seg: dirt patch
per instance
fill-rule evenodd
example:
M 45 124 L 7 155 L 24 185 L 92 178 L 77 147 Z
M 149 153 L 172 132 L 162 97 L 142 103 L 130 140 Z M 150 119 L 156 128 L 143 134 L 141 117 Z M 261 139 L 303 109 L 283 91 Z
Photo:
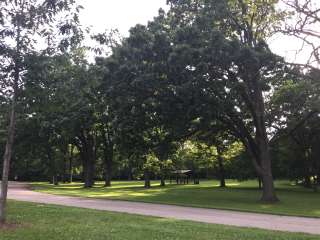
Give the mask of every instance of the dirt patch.
M 20 228 L 25 227 L 25 225 L 24 224 L 14 223 L 8 223 L 4 224 L 0 224 L 0 231 L 8 232 L 12 232 Z

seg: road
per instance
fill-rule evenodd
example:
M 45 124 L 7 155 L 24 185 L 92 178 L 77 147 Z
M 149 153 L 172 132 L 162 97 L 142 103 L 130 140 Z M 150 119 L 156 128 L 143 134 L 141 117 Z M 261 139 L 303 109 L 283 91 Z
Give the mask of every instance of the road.
M 313 218 L 281 216 L 266 214 L 249 213 L 232 211 L 209 209 L 176 206 L 159 204 L 143 203 L 124 201 L 119 201 L 85 198 L 53 195 L 31 191 L 27 184 L 19 183 L 10 183 L 8 198 L 13 200 L 45 204 L 50 204 L 91 209 L 115 212 L 125 213 L 176 219 L 183 220 L 187 220 L 215 224 L 220 224 L 232 226 L 256 228 L 270 230 L 316 234 L 320 234 L 320 218 Z

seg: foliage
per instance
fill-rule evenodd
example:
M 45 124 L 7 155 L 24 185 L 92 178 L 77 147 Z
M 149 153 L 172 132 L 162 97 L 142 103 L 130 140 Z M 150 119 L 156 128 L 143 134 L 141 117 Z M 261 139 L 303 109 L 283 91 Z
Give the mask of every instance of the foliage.
M 5 152 L 8 110 L 13 99 L 12 85 L 15 69 L 17 82 L 16 125 L 17 132 L 11 135 L 16 141 L 10 178 L 21 180 L 48 180 L 53 183 L 82 180 L 88 188 L 93 187 L 96 180 L 105 180 L 105 186 L 110 187 L 112 179 L 160 179 L 162 185 L 174 169 L 190 169 L 201 178 L 232 178 L 242 180 L 260 178 L 263 183 L 263 200 L 272 202 L 277 200 L 273 184 L 273 177 L 290 179 L 306 183 L 313 179 L 312 185 L 316 190 L 320 177 L 319 152 L 317 146 L 319 139 L 319 70 L 309 64 L 307 68 L 287 63 L 268 48 L 267 39 L 289 22 L 293 14 L 277 9 L 278 1 L 202 0 L 169 0 L 169 11 L 160 10 L 158 15 L 146 25 L 137 25 L 131 28 L 129 37 L 119 38 L 116 30 L 89 36 L 98 45 L 92 48 L 83 45 L 83 40 L 89 33 L 82 30 L 77 17 L 81 7 L 73 5 L 74 1 L 40 1 L 30 0 L 30 5 L 14 18 L 5 11 L 1 16 L 0 26 L 11 25 L 0 32 L 4 36 L 0 41 L 1 68 L 0 119 L 0 153 Z M 15 39 L 19 30 L 15 24 L 15 19 L 21 23 L 21 45 L 19 49 L 5 39 Z M 41 21 L 35 25 L 31 9 L 39 8 Z M 86 55 L 98 54 L 93 62 L 88 62 Z M 67 12 L 66 21 L 59 21 L 63 11 Z M 39 42 L 46 42 L 44 49 L 38 49 Z M 44 13 L 42 6 L 53 10 Z M 298 14 L 305 14 L 300 7 Z

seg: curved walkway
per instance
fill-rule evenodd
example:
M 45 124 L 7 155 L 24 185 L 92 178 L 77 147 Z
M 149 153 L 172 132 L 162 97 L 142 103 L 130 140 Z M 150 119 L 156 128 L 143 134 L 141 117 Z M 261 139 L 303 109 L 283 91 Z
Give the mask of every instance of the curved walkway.
M 280 216 L 265 214 L 248 213 L 231 211 L 185 207 L 157 204 L 142 203 L 122 201 L 118 201 L 72 197 L 52 195 L 31 191 L 26 184 L 18 183 L 10 183 L 8 198 L 14 200 L 45 204 L 50 204 L 66 206 L 100 210 L 125 213 L 168 218 L 183 220 L 188 220 L 207 223 L 228 225 L 232 226 L 256 228 L 271 230 L 316 234 L 320 234 L 320 219 L 299 217 Z

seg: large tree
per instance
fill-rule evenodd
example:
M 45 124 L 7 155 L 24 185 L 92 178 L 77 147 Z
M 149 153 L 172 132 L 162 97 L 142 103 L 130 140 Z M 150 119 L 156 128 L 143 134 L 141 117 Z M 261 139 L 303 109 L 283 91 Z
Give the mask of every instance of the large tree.
M 189 121 L 194 118 L 189 115 L 190 109 L 189 98 L 184 98 L 184 96 L 176 96 L 174 90 L 168 81 L 168 74 L 170 74 L 170 67 L 168 63 L 168 59 L 171 51 L 171 33 L 165 28 L 168 21 L 161 10 L 159 16 L 147 26 L 138 25 L 130 30 L 130 36 L 122 42 L 122 45 L 114 49 L 113 54 L 107 62 L 107 72 L 105 77 L 107 86 L 107 94 L 112 101 L 112 108 L 116 113 L 116 117 L 117 127 L 121 132 L 131 134 L 134 132 L 135 138 L 141 140 L 145 153 L 150 153 L 155 154 L 160 161 L 161 177 L 161 185 L 165 185 L 165 164 L 170 154 L 175 148 L 175 142 L 186 137 L 189 133 Z M 144 172 L 149 175 L 147 167 Z
M 1 188 L 0 211 L 0 223 L 5 223 L 6 219 L 5 209 L 7 196 L 8 180 L 11 158 L 12 158 L 15 134 L 17 111 L 16 113 L 17 102 L 24 83 L 23 81 L 25 68 L 24 62 L 26 56 L 38 50 L 36 46 L 39 41 L 47 42 L 51 42 L 49 36 L 53 33 L 72 33 L 73 23 L 77 22 L 77 14 L 78 8 L 73 8 L 75 1 L 71 0 L 61 0 L 56 1 L 48 0 L 9 0 L 7 1 L 1 1 L 0 5 L 1 13 L 0 12 L 1 19 L 0 23 L 1 31 L 1 61 L 2 59 L 1 72 L 5 75 L 2 79 L 5 92 L 10 101 L 9 121 L 7 139 L 3 161 L 3 170 Z M 73 20 L 67 24 L 60 24 L 64 21 L 58 21 L 61 14 L 65 14 L 67 19 L 70 14 Z M 67 39 L 64 39 L 64 47 L 68 43 Z
M 256 170 L 263 182 L 263 201 L 272 202 L 277 201 L 274 189 L 269 146 L 269 139 L 265 105 L 267 100 L 266 96 L 272 94 L 270 86 L 277 75 L 282 69 L 281 59 L 270 51 L 265 41 L 272 28 L 282 16 L 275 11 L 276 1 L 267 2 L 261 1 L 204 1 L 168 1 L 171 5 L 171 9 L 167 15 L 161 10 L 159 16 L 147 26 L 138 26 L 132 29 L 130 37 L 124 41 L 122 46 L 116 50 L 113 58 L 118 59 L 119 67 L 117 81 L 112 89 L 119 89 L 123 93 L 118 95 L 116 101 L 125 98 L 118 106 L 122 109 L 127 108 L 126 113 L 134 113 L 139 115 L 145 129 L 165 127 L 166 131 L 175 136 L 175 132 L 182 126 L 184 135 L 193 130 L 191 126 L 207 122 L 207 118 L 215 119 L 226 125 L 236 138 L 241 140 L 251 155 Z
M 273 183 L 273 177 L 272 173 L 267 120 L 267 112 L 265 106 L 267 100 L 266 96 L 272 93 L 269 86 L 277 74 L 282 69 L 281 60 L 270 51 L 266 43 L 266 39 L 271 32 L 273 26 L 281 19 L 282 15 L 277 13 L 275 9 L 276 1 L 242 1 L 238 0 L 222 1 L 178 1 L 170 1 L 172 10 L 169 14 L 178 34 L 174 43 L 174 63 L 180 65 L 181 73 L 180 78 L 185 78 L 185 82 L 191 82 L 200 92 L 202 99 L 207 105 L 200 105 L 204 112 L 211 111 L 207 108 L 215 109 L 211 117 L 216 118 L 227 125 L 234 135 L 242 141 L 251 155 L 254 166 L 263 183 L 263 194 L 261 200 L 267 202 L 273 202 L 277 201 Z
M 308 72 L 301 73 L 301 69 L 296 69 L 292 75 L 291 79 L 286 81 L 279 86 L 275 86 L 274 90 L 274 94 L 271 100 L 270 105 L 274 116 L 277 120 L 277 127 L 279 130 L 274 139 L 273 144 L 286 145 L 288 149 L 295 153 L 289 162 L 291 171 L 295 174 L 291 176 L 298 180 L 302 180 L 306 186 L 311 187 L 312 178 L 316 183 L 319 173 L 319 153 L 318 149 L 319 129 L 319 113 L 320 109 L 319 100 L 320 91 L 319 78 L 319 71 L 315 70 Z

